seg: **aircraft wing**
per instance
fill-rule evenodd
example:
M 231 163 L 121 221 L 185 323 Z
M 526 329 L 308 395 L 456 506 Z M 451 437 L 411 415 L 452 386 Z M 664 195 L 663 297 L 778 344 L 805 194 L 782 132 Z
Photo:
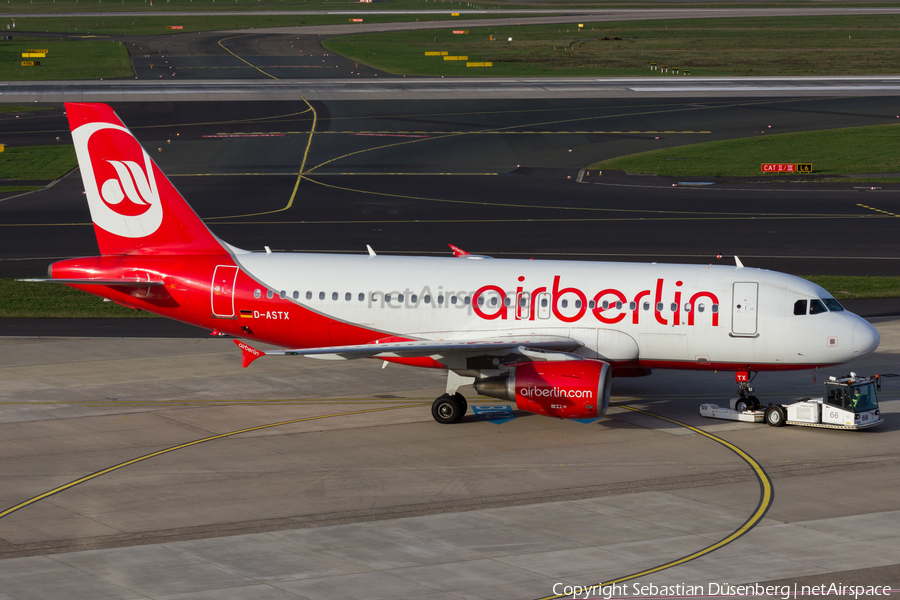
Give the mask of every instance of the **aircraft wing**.
M 482 355 L 510 351 L 520 354 L 528 360 L 569 360 L 582 358 L 568 353 L 582 346 L 580 342 L 569 338 L 558 336 L 524 336 L 520 338 L 501 338 L 481 340 L 446 340 L 436 341 L 430 340 L 381 343 L 314 348 L 261 351 L 239 340 L 233 340 L 243 351 L 243 367 L 247 366 L 257 358 L 265 355 L 286 356 L 303 356 L 331 360 L 348 360 L 362 358 L 406 358 L 453 354 L 470 355 Z

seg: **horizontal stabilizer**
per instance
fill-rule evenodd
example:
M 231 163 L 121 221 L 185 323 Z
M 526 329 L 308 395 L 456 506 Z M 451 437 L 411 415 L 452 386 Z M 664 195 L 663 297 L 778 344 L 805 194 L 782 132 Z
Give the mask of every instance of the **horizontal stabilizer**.
M 19 279 L 16 281 L 35 283 L 53 283 L 83 285 L 96 285 L 126 287 L 141 287 L 139 288 L 164 286 L 164 282 L 160 281 L 154 281 L 142 280 L 135 278 L 109 279 L 65 279 L 48 278 L 44 279 Z

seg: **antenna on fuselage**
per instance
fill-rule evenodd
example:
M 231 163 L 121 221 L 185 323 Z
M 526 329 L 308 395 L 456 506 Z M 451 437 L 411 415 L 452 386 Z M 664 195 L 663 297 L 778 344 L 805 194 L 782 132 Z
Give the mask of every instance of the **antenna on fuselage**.
M 735 255 L 734 257 L 735 263 L 737 268 L 744 268 L 744 266 L 739 257 Z

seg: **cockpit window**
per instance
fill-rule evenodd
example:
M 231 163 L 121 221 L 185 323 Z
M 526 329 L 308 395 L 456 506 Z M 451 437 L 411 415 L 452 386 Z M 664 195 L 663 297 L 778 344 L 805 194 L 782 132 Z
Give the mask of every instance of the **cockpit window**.
M 845 310 L 843 306 L 834 298 L 823 298 L 822 300 L 827 307 L 829 311 L 834 312 L 839 312 Z
M 794 305 L 794 315 L 807 315 L 807 299 L 802 299 L 796 301 Z
M 821 300 L 817 299 L 811 299 L 810 302 L 810 309 L 809 314 L 812 315 L 823 313 L 828 311 L 825 305 Z

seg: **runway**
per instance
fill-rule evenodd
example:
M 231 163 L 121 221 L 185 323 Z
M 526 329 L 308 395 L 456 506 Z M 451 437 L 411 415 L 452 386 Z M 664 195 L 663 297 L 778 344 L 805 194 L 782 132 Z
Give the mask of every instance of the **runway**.
M 375 77 L 376 71 L 364 68 L 359 80 L 317 78 L 321 73 L 309 71 L 312 75 L 308 80 L 276 80 L 249 67 L 241 69 L 247 80 L 175 80 L 183 71 L 166 70 L 162 79 L 152 74 L 148 81 L 0 82 L 0 99 L 4 102 L 95 102 L 248 101 L 295 100 L 300 96 L 313 100 L 374 100 L 533 99 L 682 98 L 765 98 L 769 97 L 900 96 L 900 77 L 884 76 L 858 77 L 771 77 L 705 78 L 696 77 L 592 78 L 455 79 Z M 298 63 L 291 72 L 294 77 L 303 64 Z

